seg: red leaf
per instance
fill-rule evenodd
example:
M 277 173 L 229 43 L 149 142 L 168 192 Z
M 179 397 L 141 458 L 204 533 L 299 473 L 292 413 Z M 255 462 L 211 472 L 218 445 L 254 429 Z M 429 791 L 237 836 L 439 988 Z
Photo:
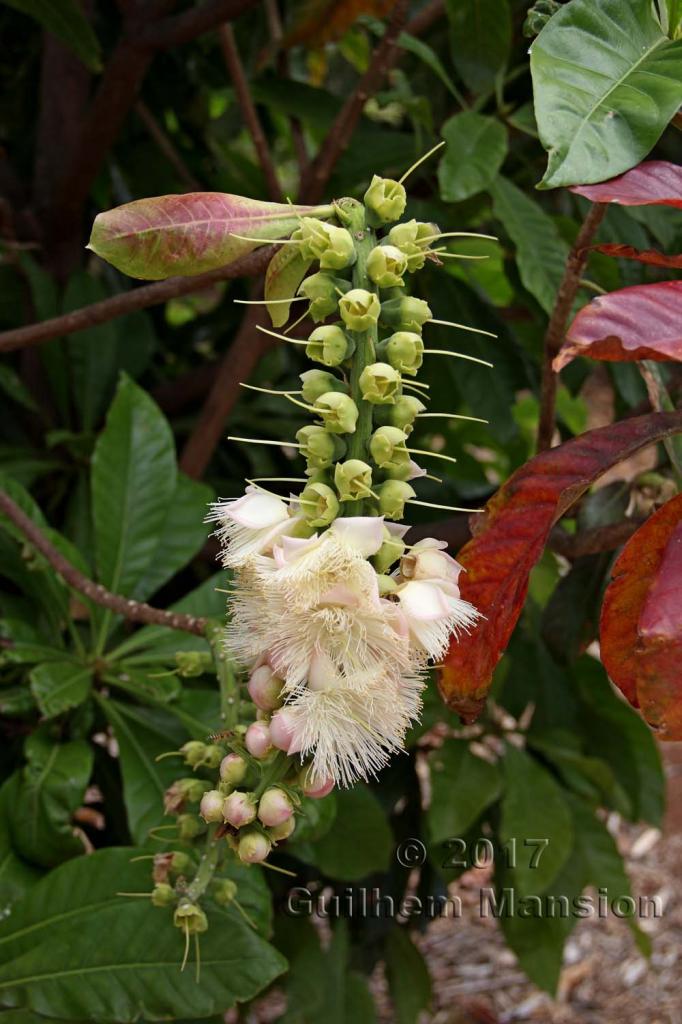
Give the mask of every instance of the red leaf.
M 605 594 L 601 618 L 601 657 L 610 677 L 634 706 L 640 706 L 646 719 L 663 740 L 682 740 L 682 675 L 680 668 L 682 657 L 682 495 L 678 495 L 655 513 L 630 539 L 613 567 L 612 580 Z
M 466 720 L 473 721 L 482 710 L 496 663 L 506 648 L 525 601 L 530 572 L 541 554 L 552 526 L 602 473 L 644 447 L 682 430 L 682 411 L 646 415 L 594 430 L 537 456 L 516 472 L 488 503 L 485 513 L 472 521 L 474 536 L 459 553 L 458 559 L 467 571 L 459 579 L 462 597 L 474 604 L 485 617 L 469 635 L 451 645 L 439 678 L 439 688 L 446 703 Z
M 265 242 L 287 237 L 298 225 L 302 215 L 329 217 L 334 211 L 332 206 L 310 207 L 266 202 L 224 193 L 198 192 L 138 200 L 97 215 L 88 247 L 123 272 L 133 277 L 157 280 L 175 275 L 192 276 L 226 265 L 256 248 L 259 243 L 246 241 L 234 236 L 247 236 Z
M 602 203 L 613 202 L 628 206 L 653 204 L 682 207 L 682 167 L 666 161 L 645 161 L 623 174 L 604 182 L 592 185 L 578 185 L 570 187 L 572 191 L 593 201 Z
M 636 260 L 642 263 L 670 268 L 682 268 L 682 254 L 669 256 L 654 250 L 639 250 L 631 245 L 612 243 L 593 246 L 593 250 L 610 256 Z
M 607 361 L 668 360 L 682 361 L 682 281 L 669 281 L 658 283 L 628 287 L 594 299 L 579 311 L 568 330 L 565 341 L 553 363 L 553 369 L 558 372 L 578 355 Z

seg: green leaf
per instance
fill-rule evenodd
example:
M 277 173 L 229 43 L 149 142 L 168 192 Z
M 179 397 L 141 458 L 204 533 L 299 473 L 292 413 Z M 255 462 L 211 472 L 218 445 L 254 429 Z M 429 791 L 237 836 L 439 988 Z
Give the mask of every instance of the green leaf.
M 576 738 L 572 734 L 562 730 L 547 730 L 543 732 L 533 732 L 528 734 L 528 746 L 540 752 L 557 770 L 567 785 L 575 792 L 593 804 L 606 804 L 629 817 L 631 813 L 631 803 L 616 778 L 610 765 L 600 758 L 587 756 L 580 752 L 580 744 L 571 742 Z
M 127 377 L 122 376 L 103 431 L 97 442 L 92 461 L 93 510 L 96 557 L 100 582 L 114 592 L 131 595 L 150 568 L 151 562 L 157 553 L 160 535 L 168 516 L 168 508 L 176 489 L 177 473 L 173 438 L 169 425 L 152 399 Z
M 461 103 L 461 95 L 457 89 L 436 52 L 422 40 L 404 31 L 399 37 L 398 46 L 420 59 L 440 80 L 457 101 Z
M 41 872 L 21 859 L 16 853 L 12 844 L 9 823 L 10 808 L 14 802 L 17 788 L 21 785 L 20 774 L 16 772 L 4 782 L 0 790 L 0 921 L 8 917 L 16 901 L 22 898 L 28 889 L 40 878 Z
M 492 88 L 498 73 L 507 62 L 511 44 L 511 14 L 507 0 L 446 0 L 446 6 L 451 28 L 451 50 L 453 62 L 459 74 L 471 91 L 478 93 Z
M 106 408 L 115 386 L 118 369 L 118 340 L 114 321 L 109 322 L 77 332 L 68 338 L 67 347 L 71 368 L 74 401 L 80 414 L 80 421 L 83 431 L 92 431 Z M 108 293 L 101 283 L 82 270 L 70 278 L 64 295 L 64 312 L 69 312 L 106 298 Z
M 212 489 L 203 483 L 191 479 L 178 471 L 175 491 L 167 507 L 165 518 L 158 536 L 156 556 L 152 558 L 143 578 L 134 587 L 134 598 L 144 601 L 158 590 L 192 559 L 202 547 L 210 531 L 205 521 L 208 505 L 214 496 Z
M 665 806 L 665 783 L 660 754 L 651 732 L 635 711 L 615 694 L 602 665 L 593 658 L 586 655 L 575 664 L 574 679 L 583 703 L 581 712 L 580 729 L 586 740 L 588 751 L 609 763 L 620 785 L 624 788 L 632 803 L 632 820 L 646 820 L 656 826 L 660 826 Z
M 421 1013 L 429 1008 L 431 997 L 431 981 L 427 965 L 421 953 L 413 943 L 406 928 L 402 927 L 394 927 L 389 933 L 386 950 L 386 964 L 389 989 L 394 1008 L 394 1019 L 397 1024 L 418 1024 Z
M 47 867 L 55 865 L 82 852 L 82 843 L 73 833 L 71 818 L 74 811 L 80 806 L 91 775 L 93 756 L 91 745 L 82 740 L 60 743 L 53 740 L 45 730 L 37 730 L 25 741 L 25 754 L 28 762 L 21 773 L 21 783 L 15 789 L 11 806 L 8 810 L 13 845 L 18 854 L 32 863 Z
M 34 413 L 38 413 L 38 408 L 32 396 L 17 373 L 9 366 L 2 364 L 0 367 L 0 389 L 13 401 L 27 410 Z
M 498 767 L 474 755 L 471 751 L 467 741 L 448 738 L 439 749 L 432 752 L 428 758 L 432 790 L 432 798 L 427 814 L 429 833 L 432 842 L 439 843 L 449 839 L 462 837 L 486 809 L 499 798 L 502 788 L 502 777 Z
M 509 844 L 515 839 L 516 855 L 516 867 L 511 870 L 515 889 L 519 896 L 542 893 L 555 879 L 570 854 L 573 836 L 571 814 L 558 783 L 532 756 L 507 744 L 503 765 L 506 782 L 501 808 L 500 838 L 503 844 Z
M 551 312 L 563 274 L 568 253 L 568 246 L 561 238 L 553 221 L 537 203 L 506 178 L 499 176 L 489 189 L 493 202 L 493 211 L 496 218 L 500 220 L 517 248 L 516 256 L 521 280 L 524 286 L 537 300 L 547 313 Z
M 682 102 L 682 40 L 670 41 L 663 33 L 654 16 L 651 0 L 573 0 L 557 11 L 531 46 L 531 69 L 533 78 L 535 110 L 540 138 L 549 154 L 547 170 L 539 186 L 545 188 L 603 181 L 634 167 L 649 153 Z
M 184 731 L 179 729 L 177 722 L 171 715 L 156 709 L 137 708 L 108 699 L 100 699 L 100 704 L 114 731 L 119 747 L 124 796 L 130 832 L 136 842 L 143 843 L 147 840 L 149 829 L 159 824 L 164 817 L 163 796 L 165 791 L 182 772 L 180 759 L 155 760 L 159 755 L 178 748 L 184 737 Z
M 89 22 L 75 0 L 60 0 L 56 3 L 51 0 L 2 0 L 5 4 L 34 18 L 44 28 L 62 40 L 82 61 L 89 69 L 96 72 L 101 70 L 101 53 L 98 40 Z
M 194 965 L 180 973 L 183 942 L 181 933 L 173 926 L 171 911 L 153 908 L 148 900 L 130 900 L 116 893 L 150 891 L 149 862 L 130 863 L 139 850 L 112 847 L 58 868 L 39 884 L 0 928 L 0 1005 L 22 1007 L 50 1016 L 73 1020 L 133 1022 L 142 1019 L 194 1019 L 224 1013 L 237 1001 L 250 1000 L 287 967 L 282 957 L 234 912 L 209 914 L 210 928 L 201 937 L 201 984 L 196 983 Z
M 117 670 L 107 672 L 104 677 L 105 682 L 134 696 L 139 702 L 144 704 L 148 703 L 154 706 L 173 701 L 181 694 L 182 684 L 178 676 L 162 670 L 157 664 L 157 672 L 148 671 L 144 669 L 132 668 L 123 661 L 117 666 Z
M 52 718 L 71 708 L 77 707 L 87 699 L 92 686 L 93 674 L 89 668 L 66 661 L 51 661 L 36 666 L 29 675 L 31 691 L 42 714 L 47 718 Z
M 280 300 L 293 299 L 299 286 L 311 265 L 313 260 L 304 259 L 297 245 L 284 245 L 277 251 L 268 264 L 265 277 L 264 296 L 267 303 L 275 303 L 266 306 L 274 328 L 282 327 L 289 320 L 291 305 Z
M 315 864 L 326 874 L 333 878 L 350 882 L 364 877 L 372 872 L 387 870 L 393 846 L 393 837 L 381 806 L 376 798 L 365 785 L 356 785 L 353 789 L 336 792 L 336 818 L 330 830 L 312 846 Z
M 497 118 L 485 116 L 471 111 L 465 111 L 452 117 L 444 123 L 441 133 L 447 144 L 438 169 L 438 176 L 441 198 L 447 202 L 459 202 L 487 189 L 495 179 L 507 155 L 508 147 L 506 127 Z

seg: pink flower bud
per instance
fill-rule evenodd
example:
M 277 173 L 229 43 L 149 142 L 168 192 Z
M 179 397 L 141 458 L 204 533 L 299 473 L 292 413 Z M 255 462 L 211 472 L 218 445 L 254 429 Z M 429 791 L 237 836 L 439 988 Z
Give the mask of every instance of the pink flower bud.
M 224 799 L 222 811 L 225 821 L 237 828 L 250 824 L 256 818 L 256 810 L 255 801 L 252 794 L 241 791 L 235 791 Z
M 234 753 L 230 753 L 223 758 L 220 765 L 220 778 L 222 782 L 235 786 L 242 782 L 247 772 L 247 765 L 243 758 Z
M 269 728 L 271 742 L 279 749 L 291 754 L 298 752 L 301 748 L 301 741 L 295 735 L 295 723 L 293 714 L 286 709 L 282 709 L 274 714 L 271 720 Z
M 277 843 L 288 839 L 294 831 L 296 827 L 296 820 L 293 814 L 288 820 L 277 826 L 271 827 L 268 831 L 269 836 L 273 842 Z
M 223 810 L 224 796 L 217 790 L 208 790 L 202 797 L 200 803 L 200 814 L 206 822 L 217 822 L 223 819 Z
M 301 772 L 299 776 L 299 783 L 305 796 L 315 799 L 321 799 L 328 795 L 334 787 L 334 780 L 330 778 L 320 780 L 319 776 L 315 775 L 312 770 L 312 765 L 308 764 Z
M 268 788 L 261 798 L 258 807 L 258 817 L 264 826 L 274 827 L 280 825 L 289 819 L 293 814 L 293 806 L 289 798 L 282 789 L 275 787 Z
M 248 728 L 245 735 L 245 744 L 247 749 L 252 756 L 260 760 L 266 757 L 272 746 L 272 737 L 267 723 L 258 721 L 251 724 Z
M 266 859 L 271 850 L 271 841 L 264 835 L 257 832 L 250 832 L 243 836 L 239 841 L 237 851 L 240 860 L 246 863 L 261 863 Z
M 274 711 L 281 703 L 282 681 L 275 675 L 269 665 L 262 665 L 251 674 L 248 684 L 248 691 L 251 698 L 258 708 L 265 711 Z

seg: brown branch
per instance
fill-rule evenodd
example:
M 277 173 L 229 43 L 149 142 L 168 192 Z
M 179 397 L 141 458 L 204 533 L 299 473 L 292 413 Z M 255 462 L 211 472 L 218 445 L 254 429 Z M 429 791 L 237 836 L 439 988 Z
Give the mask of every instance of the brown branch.
M 589 254 L 588 249 L 606 212 L 606 205 L 597 203 L 591 207 L 585 218 L 567 259 L 563 277 L 559 287 L 544 339 L 539 423 L 538 427 L 537 450 L 542 451 L 550 448 L 554 434 L 557 385 L 558 378 L 552 367 L 552 363 L 563 342 L 571 311 Z
M 405 25 L 408 6 L 407 0 L 397 0 L 389 23 L 383 36 L 375 48 L 367 71 L 362 75 L 355 89 L 341 109 L 330 129 L 317 156 L 311 165 L 302 182 L 301 195 L 308 203 L 320 202 L 337 161 L 349 144 L 366 102 L 375 91 L 398 58 L 398 38 Z
M 180 460 L 180 469 L 192 478 L 199 479 L 203 475 L 224 432 L 227 418 L 231 409 L 236 402 L 241 392 L 240 384 L 247 381 L 262 356 L 275 342 L 268 335 L 256 330 L 256 325 L 265 323 L 264 306 L 247 306 L 247 312 L 232 343 L 226 352 L 215 374 L 213 384 L 190 436 L 183 449 Z
M 175 277 L 131 290 L 55 318 L 0 333 L 0 353 L 28 347 L 106 322 L 120 316 L 164 302 L 170 299 L 194 293 L 224 280 L 259 274 L 263 270 L 276 250 L 275 246 L 265 246 L 224 267 L 192 277 Z
M 418 36 L 423 34 L 429 30 L 439 19 L 445 15 L 445 4 L 444 0 L 433 0 L 429 3 L 411 19 L 405 27 L 405 31 L 411 35 Z
M 283 193 L 270 152 L 270 148 L 256 108 L 238 51 L 232 26 L 226 23 L 219 27 L 219 37 L 224 59 L 234 86 L 245 123 L 252 138 L 258 159 L 264 175 L 270 197 L 274 201 L 282 201 Z
M 138 602 L 113 593 L 86 577 L 69 562 L 51 543 L 40 529 L 12 499 L 6 492 L 0 490 L 0 509 L 62 578 L 69 586 L 95 603 L 108 609 L 130 621 L 164 626 L 198 635 L 204 635 L 208 619 L 159 609 L 142 602 Z
M 289 79 L 289 62 L 287 52 L 282 48 L 283 28 L 277 0 L 265 0 L 265 5 L 272 47 L 277 54 L 277 72 L 280 78 Z M 291 114 L 288 118 L 291 134 L 293 147 L 297 162 L 300 178 L 306 172 L 309 162 L 301 121 Z
M 141 99 L 135 105 L 135 110 L 152 140 L 159 150 L 176 172 L 189 191 L 201 191 L 202 187 L 200 182 L 195 178 L 187 166 L 170 138 L 158 122 L 151 111 Z
M 256 5 L 260 0 L 207 0 L 202 4 L 191 8 L 177 15 L 165 18 L 161 23 L 150 25 L 147 34 L 148 43 L 156 49 L 170 49 L 190 41 L 199 35 L 215 28 L 222 23 L 231 21 Z

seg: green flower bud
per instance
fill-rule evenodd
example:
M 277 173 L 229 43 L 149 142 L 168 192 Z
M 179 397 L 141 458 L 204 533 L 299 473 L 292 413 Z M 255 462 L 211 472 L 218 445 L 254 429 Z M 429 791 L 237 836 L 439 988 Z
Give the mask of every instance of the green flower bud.
M 394 426 L 402 430 L 407 436 L 412 432 L 414 422 L 418 414 L 425 411 L 426 407 L 417 397 L 406 395 L 400 395 L 394 405 L 380 407 L 376 410 L 375 419 L 380 424 Z
M 192 865 L 192 861 L 189 855 L 182 851 L 176 851 L 171 854 L 170 867 L 171 872 L 178 874 L 186 873 Z
M 318 259 L 322 269 L 342 269 L 353 265 L 356 259 L 355 247 L 352 236 L 347 229 L 312 218 L 304 218 L 299 228 L 292 234 L 291 239 L 301 242 L 300 251 L 304 259 Z
M 299 375 L 303 386 L 302 393 L 303 400 L 312 404 L 322 395 L 332 391 L 347 393 L 348 389 L 347 385 L 341 380 L 330 373 L 319 369 L 311 369 Z
M 374 293 L 360 288 L 353 288 L 339 299 L 338 308 L 343 321 L 350 330 L 360 332 L 368 330 L 377 323 L 381 307 L 378 296 Z
M 289 838 L 296 828 L 296 819 L 293 814 L 288 820 L 278 825 L 268 829 L 268 837 L 275 843 L 283 841 Z
M 180 753 L 184 754 L 185 764 L 193 767 L 198 766 L 204 756 L 207 745 L 200 741 L 187 741 L 180 749 Z
M 393 334 L 378 346 L 378 353 L 392 366 L 401 373 L 416 376 L 417 372 L 421 366 L 423 361 L 424 344 L 419 334 L 407 331 L 399 331 Z
M 307 425 L 297 431 L 296 438 L 301 447 L 300 452 L 307 461 L 309 471 L 314 471 L 326 469 L 345 454 L 346 446 L 342 439 L 329 433 L 324 427 L 317 425 Z
M 302 513 L 306 520 L 311 526 L 320 527 L 329 525 L 337 516 L 340 508 L 338 499 L 331 487 L 321 483 L 310 483 L 304 488 L 300 495 Z
M 406 482 L 395 480 L 388 480 L 376 489 L 379 496 L 379 512 L 390 520 L 399 520 L 403 518 L 405 502 L 409 499 L 416 497 L 416 491 Z
M 336 464 L 334 476 L 334 482 L 341 501 L 358 500 L 371 496 L 372 478 L 372 470 L 368 464 L 358 459 L 351 459 L 341 463 Z
M 377 577 L 378 588 L 380 597 L 385 597 L 395 592 L 398 586 L 397 581 L 393 578 L 387 575 L 380 574 Z
M 213 658 L 211 654 L 205 652 L 191 651 L 180 651 L 175 654 L 175 659 L 178 670 L 178 675 L 184 678 L 193 678 L 198 677 L 213 668 Z
M 298 290 L 299 294 L 305 295 L 309 299 L 310 303 L 308 314 L 314 322 L 318 323 L 337 311 L 340 292 L 344 294 L 352 288 L 349 282 L 324 272 L 317 272 L 304 280 Z
M 204 825 L 198 816 L 189 814 L 182 814 L 176 820 L 179 838 L 186 841 L 195 838 L 204 831 Z
M 397 298 L 389 299 L 381 304 L 381 323 L 399 331 L 406 331 L 420 333 L 423 324 L 433 318 L 430 308 L 424 300 L 411 296 L 404 296 Z
M 268 856 L 272 847 L 272 843 L 268 837 L 260 832 L 253 831 L 245 834 L 239 839 L 237 851 L 238 856 L 241 861 L 247 863 L 262 863 Z
M 397 247 L 406 256 L 408 272 L 414 272 L 423 268 L 428 250 L 441 230 L 433 223 L 418 222 L 414 219 L 392 227 L 387 237 L 389 243 Z
M 372 564 L 378 574 L 384 574 L 388 572 L 393 564 L 403 555 L 405 548 L 405 543 L 401 538 L 393 536 L 386 530 L 386 538 L 379 550 L 371 559 Z
M 407 269 L 407 258 L 397 247 L 390 245 L 378 245 L 373 248 L 368 257 L 366 267 L 368 275 L 373 282 L 382 288 L 397 287 L 404 287 L 403 276 Z
M 365 367 L 359 378 L 359 384 L 363 399 L 374 404 L 393 404 L 400 394 L 401 382 L 400 373 L 387 363 L 378 362 Z
M 233 753 L 228 753 L 222 760 L 220 766 L 220 780 L 225 784 L 231 786 L 237 786 L 243 781 L 247 773 L 248 767 L 247 763 L 240 755 Z
M 174 925 L 182 930 L 191 934 L 204 933 L 208 928 L 208 921 L 206 915 L 202 909 L 185 897 L 179 903 L 174 914 Z
M 305 352 L 308 358 L 333 368 L 339 366 L 351 356 L 355 349 L 355 342 L 343 332 L 339 325 L 323 325 L 315 329 L 309 337 Z
M 202 757 L 195 767 L 204 767 L 210 770 L 218 768 L 225 753 L 225 751 L 219 746 L 213 744 L 207 746 Z
M 175 891 L 172 886 L 167 883 L 157 883 L 152 891 L 151 898 L 152 905 L 160 908 L 169 906 L 175 903 L 177 898 Z
M 359 411 L 354 401 L 347 395 L 337 392 L 328 392 L 319 397 L 314 404 L 316 413 L 323 419 L 326 430 L 333 434 L 351 433 L 355 432 Z
M 369 440 L 369 451 L 378 467 L 384 470 L 400 469 L 404 467 L 409 467 L 410 456 L 405 447 L 406 436 L 404 432 L 393 426 L 383 426 L 376 429 Z
M 370 185 L 364 196 L 365 205 L 372 215 L 372 219 L 377 226 L 397 220 L 402 216 L 406 205 L 406 192 L 404 186 L 399 182 L 374 175 Z
M 222 906 L 229 905 L 235 899 L 238 889 L 236 884 L 232 879 L 223 878 L 214 880 L 211 891 L 215 902 Z

